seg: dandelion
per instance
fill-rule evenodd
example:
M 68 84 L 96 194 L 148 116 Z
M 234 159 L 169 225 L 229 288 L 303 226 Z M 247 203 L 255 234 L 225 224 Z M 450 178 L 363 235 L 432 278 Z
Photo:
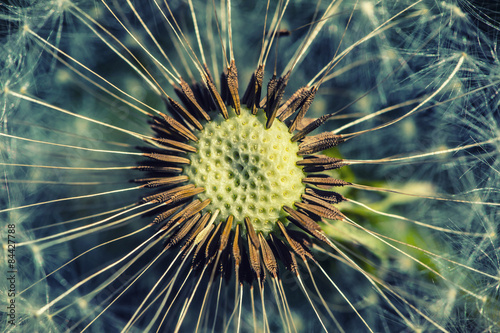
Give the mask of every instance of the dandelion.
M 0 209 L 5 233 L 15 234 L 15 252 L 2 239 L 2 271 L 14 271 L 16 286 L 2 286 L 2 311 L 15 302 L 15 310 L 1 322 L 5 331 L 173 331 L 292 331 L 495 331 L 499 329 L 498 188 L 498 83 L 496 44 L 478 25 L 494 29 L 495 22 L 470 3 L 418 1 L 413 2 L 357 1 L 308 2 L 173 1 L 54 1 L 1 4 L 2 35 L 1 70 L 3 194 Z

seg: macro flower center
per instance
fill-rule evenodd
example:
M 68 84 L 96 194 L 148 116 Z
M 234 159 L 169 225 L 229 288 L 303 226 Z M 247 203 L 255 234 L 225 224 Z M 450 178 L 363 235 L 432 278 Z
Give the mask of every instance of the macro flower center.
M 226 120 L 219 114 L 197 134 L 199 140 L 193 145 L 198 151 L 190 155 L 191 164 L 184 168 L 184 172 L 195 185 L 206 189 L 198 196 L 201 200 L 210 199 L 212 203 L 206 208 L 213 211 L 219 208 L 221 219 L 233 214 L 235 221 L 243 222 L 245 217 L 249 218 L 255 230 L 266 234 L 274 230 L 276 221 L 280 219 L 285 220 L 286 213 L 282 209 L 283 205 L 291 206 L 300 199 L 306 187 L 301 183 L 305 173 L 295 163 L 301 159 L 298 155 L 298 144 L 292 141 L 286 125 L 278 121 L 269 129 L 264 128 L 267 120 L 262 111 L 255 115 L 243 107 L 240 115 L 233 114 Z

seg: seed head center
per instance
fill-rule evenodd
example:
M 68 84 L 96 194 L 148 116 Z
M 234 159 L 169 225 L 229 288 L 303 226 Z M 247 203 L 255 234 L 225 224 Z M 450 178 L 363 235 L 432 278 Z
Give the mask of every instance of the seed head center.
M 266 118 L 263 112 L 253 116 L 249 110 L 242 109 L 239 116 L 234 114 L 227 120 L 219 115 L 205 126 L 198 136 L 199 140 L 195 145 L 198 152 L 190 155 L 191 163 L 184 171 L 194 184 L 205 188 L 205 192 L 197 196 L 202 200 L 211 199 L 211 203 L 207 208 L 212 211 L 219 209 L 221 219 L 233 214 L 237 223 L 242 223 L 245 217 L 249 217 L 255 230 L 266 234 L 274 229 L 276 221 L 286 215 L 282 209 L 283 205 L 291 206 L 299 200 L 305 188 L 301 181 L 305 174 L 295 163 L 300 159 L 297 155 L 298 145 L 290 140 L 291 136 L 285 124 L 276 120 L 270 129 L 265 130 Z

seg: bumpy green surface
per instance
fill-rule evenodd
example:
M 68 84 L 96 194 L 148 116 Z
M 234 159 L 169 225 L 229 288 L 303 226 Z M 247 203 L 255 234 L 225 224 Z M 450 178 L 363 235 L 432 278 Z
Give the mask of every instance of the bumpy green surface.
M 207 208 L 213 211 L 220 209 L 220 217 L 225 218 L 230 215 L 234 216 L 236 222 L 242 223 L 245 216 L 249 217 L 255 229 L 266 234 L 274 229 L 276 220 L 285 216 L 282 205 L 292 206 L 295 201 L 299 201 L 304 189 L 301 179 L 305 176 L 300 168 L 295 163 L 300 159 L 297 155 L 298 145 L 290 141 L 291 136 L 284 124 L 276 119 L 271 129 L 265 130 L 266 116 L 261 112 L 255 116 L 248 110 L 242 108 L 240 117 L 233 114 L 226 120 L 218 114 L 198 135 L 199 141 L 194 145 L 199 151 L 190 155 L 191 165 L 185 168 L 185 172 L 194 184 L 204 187 L 206 191 L 198 196 L 202 200 L 209 198 L 213 201 Z

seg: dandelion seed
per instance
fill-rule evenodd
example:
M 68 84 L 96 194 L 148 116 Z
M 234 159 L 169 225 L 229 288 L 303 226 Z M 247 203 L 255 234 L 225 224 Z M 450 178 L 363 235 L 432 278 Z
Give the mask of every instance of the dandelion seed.
M 2 271 L 16 271 L 15 291 L 2 277 L 1 293 L 4 331 L 126 331 L 261 331 L 266 332 L 341 331 L 498 331 L 500 271 L 498 236 L 498 83 L 496 43 L 475 25 L 495 29 L 499 24 L 468 2 L 400 1 L 262 2 L 92 1 L 56 1 L 0 4 L 0 69 L 2 195 L 0 210 L 4 235 L 15 234 L 15 253 L 2 235 Z M 15 301 L 15 312 L 6 307 Z

